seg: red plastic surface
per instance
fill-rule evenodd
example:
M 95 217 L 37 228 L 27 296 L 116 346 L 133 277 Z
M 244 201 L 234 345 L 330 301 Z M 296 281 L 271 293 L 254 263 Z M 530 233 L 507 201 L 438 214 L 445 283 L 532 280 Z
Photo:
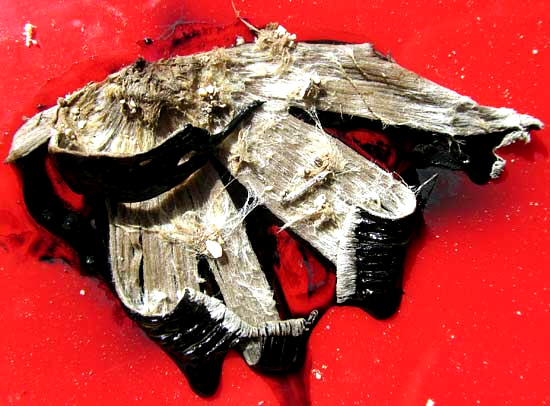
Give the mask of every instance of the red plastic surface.
M 97 279 L 81 276 L 77 270 L 61 262 L 40 262 L 37 257 L 49 250 L 53 241 L 26 215 L 16 174 L 11 166 L 0 166 L 0 395 L 0 404 L 128 404 L 137 400 L 147 404 L 329 405 L 549 405 L 550 278 L 547 272 L 550 240 L 549 141 L 545 130 L 535 133 L 531 144 L 506 148 L 507 170 L 499 181 L 476 187 L 460 175 L 441 180 L 426 213 L 426 227 L 410 253 L 405 278 L 405 296 L 399 313 L 388 321 L 376 321 L 357 308 L 333 307 L 322 317 L 310 340 L 304 371 L 284 378 L 262 376 L 250 370 L 236 354 L 230 354 L 225 363 L 219 392 L 205 401 L 194 394 L 173 362 L 124 315 L 114 296 Z M 276 20 L 301 40 L 324 39 L 372 43 L 407 68 L 486 104 L 511 107 L 549 122 L 550 32 L 547 1 L 411 1 L 281 0 L 269 2 L 235 0 L 235 7 L 257 27 Z M 237 21 L 230 1 L 149 0 L 145 1 L 28 0 L 3 2 L 0 8 L 0 127 L 0 157 L 6 157 L 13 132 L 42 105 L 50 106 L 61 96 L 92 80 L 99 80 L 143 54 L 149 60 L 175 52 L 187 53 L 232 44 L 236 35 L 247 32 Z M 164 36 L 183 22 L 194 22 L 198 31 L 175 48 Z M 27 21 L 35 25 L 38 46 L 25 47 L 22 32 Z M 157 41 L 151 49 L 142 41 L 147 36 Z

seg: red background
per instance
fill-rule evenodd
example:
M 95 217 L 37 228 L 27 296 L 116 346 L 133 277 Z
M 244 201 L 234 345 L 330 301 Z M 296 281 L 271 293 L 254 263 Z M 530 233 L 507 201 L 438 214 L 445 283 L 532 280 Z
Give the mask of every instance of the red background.
M 64 262 L 48 263 L 37 260 L 52 242 L 26 215 L 15 170 L 5 164 L 0 167 L 0 379 L 0 404 L 128 404 L 139 399 L 145 404 L 228 404 L 261 405 L 299 404 L 297 398 L 308 398 L 313 405 L 363 404 L 384 405 L 549 405 L 550 279 L 547 274 L 550 215 L 548 140 L 545 130 L 535 133 L 531 144 L 509 147 L 503 153 L 509 162 L 503 178 L 486 186 L 474 186 L 462 176 L 440 181 L 426 215 L 426 227 L 408 259 L 404 300 L 399 313 L 388 321 L 376 321 L 357 308 L 333 307 L 322 317 L 310 340 L 306 365 L 301 373 L 283 378 L 266 377 L 252 372 L 236 354 L 230 354 L 225 362 L 219 391 L 206 401 L 194 395 L 176 366 L 122 312 L 114 296 L 97 279 L 85 277 Z M 548 95 L 550 71 L 550 32 L 547 1 L 475 0 L 453 1 L 414 1 L 280 0 L 270 2 L 235 0 L 236 9 L 257 27 L 276 20 L 303 40 L 320 38 L 356 42 L 371 42 L 405 67 L 486 104 L 511 107 L 550 123 Z M 14 131 L 23 123 L 23 117 L 36 114 L 36 104 L 52 105 L 58 97 L 130 63 L 140 54 L 152 59 L 169 52 L 169 42 L 159 39 L 179 22 L 194 22 L 205 31 L 172 51 L 185 53 L 233 43 L 235 36 L 246 32 L 236 19 L 231 2 L 171 0 L 119 1 L 4 0 L 0 6 L 0 156 L 5 157 Z M 37 26 L 38 47 L 25 48 L 22 32 L 27 21 Z M 153 49 L 142 44 L 144 36 L 157 40 Z

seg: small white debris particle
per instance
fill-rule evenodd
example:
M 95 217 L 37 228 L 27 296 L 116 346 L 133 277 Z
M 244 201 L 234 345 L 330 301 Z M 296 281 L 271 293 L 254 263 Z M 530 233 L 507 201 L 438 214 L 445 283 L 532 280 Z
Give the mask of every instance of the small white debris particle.
M 326 203 L 327 199 L 325 194 L 322 194 L 315 198 L 315 199 L 313 203 L 316 208 L 320 208 L 321 207 Z
M 205 88 L 202 87 L 198 89 L 197 92 L 200 97 L 204 97 L 208 94 Z
M 426 403 L 426 406 L 434 406 L 435 404 L 435 403 L 432 399 L 428 399 Z
M 318 73 L 316 72 L 314 72 L 311 76 L 310 78 L 311 82 L 317 85 L 319 85 L 321 83 L 321 79 Z
M 214 94 L 216 91 L 216 89 L 213 85 L 209 84 L 211 85 L 207 85 L 205 89 L 208 94 Z
M 218 242 L 211 240 L 206 240 L 205 243 L 207 251 L 209 252 L 212 257 L 216 259 L 220 258 L 223 254 L 223 250 L 221 246 Z
M 238 46 L 243 45 L 245 43 L 245 39 L 241 36 L 237 36 L 235 41 L 235 45 Z
M 537 49 L 533 49 L 532 52 L 533 55 L 537 55 L 539 52 L 539 50 Z
M 134 100 L 130 100 L 129 104 L 130 108 L 130 113 L 134 114 L 135 113 L 137 112 L 136 106 L 137 108 L 137 106 Z
M 84 296 L 86 293 L 87 292 L 83 289 L 81 289 L 80 292 L 79 292 L 81 296 Z
M 284 36 L 289 34 L 287 30 L 281 25 L 279 25 L 276 30 L 277 36 Z
M 523 313 L 519 310 L 518 309 L 515 313 L 517 314 L 515 315 L 521 316 L 522 314 Z
M 80 120 L 77 122 L 77 126 L 79 129 L 83 129 L 85 126 L 87 122 L 86 120 Z
M 279 24 L 275 32 L 275 37 L 280 38 L 286 37 L 288 41 L 288 47 L 292 48 L 295 44 L 296 36 L 296 34 L 290 34 L 286 29 L 286 28 Z
M 317 369 L 313 369 L 312 372 L 314 376 L 317 380 L 321 380 L 322 376 L 322 375 L 321 371 Z
M 36 26 L 30 23 L 26 23 L 24 27 L 24 31 L 23 34 L 25 37 L 25 43 L 26 47 L 30 47 L 34 45 L 37 45 L 37 41 L 34 38 L 35 32 L 36 30 Z

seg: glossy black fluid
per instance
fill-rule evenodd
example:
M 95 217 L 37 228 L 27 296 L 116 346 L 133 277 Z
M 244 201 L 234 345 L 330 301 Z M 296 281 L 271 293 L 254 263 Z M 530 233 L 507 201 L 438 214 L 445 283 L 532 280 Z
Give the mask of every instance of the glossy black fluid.
M 296 370 L 303 365 L 307 342 L 312 329 L 318 318 L 318 312 L 312 312 L 306 322 L 307 328 L 303 334 L 296 336 L 283 336 L 269 335 L 254 338 L 243 336 L 241 331 L 228 328 L 225 319 L 219 320 L 214 318 L 204 303 L 194 299 L 187 292 L 175 308 L 170 314 L 156 317 L 140 315 L 129 311 L 130 316 L 137 321 L 141 328 L 172 357 L 186 376 L 194 390 L 199 394 L 205 396 L 211 395 L 216 391 L 220 379 L 223 360 L 229 349 L 233 348 L 242 349 L 251 341 L 260 343 L 261 356 L 253 367 L 259 371 L 276 373 Z
M 369 314 L 378 319 L 388 318 L 396 312 L 400 304 L 402 295 L 402 280 L 406 253 L 415 231 L 421 223 L 421 214 L 417 211 L 406 217 L 397 220 L 380 218 L 360 208 L 360 220 L 353 231 L 357 242 L 355 250 L 356 284 L 356 290 L 350 301 L 366 310 Z
M 312 330 L 319 318 L 319 311 L 312 311 L 306 320 L 307 330 L 303 334 L 296 336 L 278 336 L 272 335 L 261 338 L 262 348 L 262 352 L 261 357 L 257 364 L 252 367 L 262 372 L 277 373 L 283 373 L 296 371 L 302 367 L 305 359 L 307 343 Z
M 228 330 L 218 321 L 213 319 L 205 306 L 190 299 L 189 295 L 185 295 L 171 314 L 160 317 L 147 317 L 130 312 L 131 317 L 136 320 L 142 329 L 174 359 L 196 392 L 204 396 L 212 395 L 218 387 L 223 360 L 228 350 L 236 344 L 238 338 L 237 334 Z
M 37 223 L 53 234 L 69 243 L 78 254 L 83 271 L 90 274 L 95 274 L 105 277 L 110 283 L 110 275 L 107 254 L 107 237 L 105 225 L 106 218 L 103 206 L 92 204 L 92 209 L 87 216 L 70 209 L 68 205 L 57 196 L 46 168 L 47 145 L 43 145 L 25 157 L 19 159 L 17 163 L 22 179 L 24 200 L 29 213 Z M 103 217 L 102 221 L 97 219 Z

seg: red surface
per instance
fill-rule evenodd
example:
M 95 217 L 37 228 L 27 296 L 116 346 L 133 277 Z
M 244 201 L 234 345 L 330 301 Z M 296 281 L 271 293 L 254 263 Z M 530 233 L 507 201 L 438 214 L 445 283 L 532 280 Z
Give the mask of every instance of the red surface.
M 441 180 L 425 215 L 427 225 L 409 257 L 404 286 L 406 293 L 399 313 L 388 321 L 376 321 L 357 308 L 333 307 L 324 315 L 311 336 L 306 365 L 301 373 L 281 380 L 253 373 L 234 353 L 225 361 L 220 390 L 207 401 L 194 395 L 175 365 L 122 312 L 114 296 L 96 279 L 84 277 L 67 264 L 38 262 L 38 254 L 47 251 L 50 241 L 30 220 L 22 204 L 19 184 L 12 167 L 0 167 L 0 325 L 0 404 L 128 404 L 139 399 L 145 404 L 228 404 L 261 405 L 295 404 L 309 397 L 313 405 L 362 404 L 387 405 L 539 405 L 549 404 L 550 280 L 547 270 L 550 237 L 548 131 L 539 131 L 530 145 L 509 147 L 504 153 L 509 162 L 502 180 L 485 186 L 474 186 L 461 176 Z M 285 0 L 268 2 L 234 0 L 236 8 L 256 26 L 277 20 L 302 40 L 319 38 L 372 43 L 408 68 L 487 104 L 512 107 L 550 123 L 548 97 L 550 70 L 550 31 L 546 1 L 452 1 L 385 1 Z M 150 59 L 171 51 L 169 41 L 159 41 L 152 51 L 141 42 L 145 36 L 157 39 L 181 22 L 195 22 L 205 32 L 184 42 L 174 51 L 187 52 L 232 43 L 236 34 L 247 32 L 237 23 L 230 1 L 60 1 L 4 1 L 0 10 L 0 93 L 1 157 L 7 153 L 12 134 L 23 123 L 23 117 L 34 115 L 38 103 L 50 106 L 59 97 L 91 80 L 98 80 L 142 54 Z M 38 47 L 25 48 L 21 33 L 27 21 L 37 26 Z
M 310 249 L 303 246 L 288 232 L 273 225 L 269 230 L 271 235 L 275 237 L 277 242 L 278 264 L 274 264 L 274 270 L 283 293 L 285 302 L 289 312 L 295 317 L 307 317 L 311 311 L 316 309 L 322 311 L 335 303 L 336 276 L 334 267 L 326 268 Z

